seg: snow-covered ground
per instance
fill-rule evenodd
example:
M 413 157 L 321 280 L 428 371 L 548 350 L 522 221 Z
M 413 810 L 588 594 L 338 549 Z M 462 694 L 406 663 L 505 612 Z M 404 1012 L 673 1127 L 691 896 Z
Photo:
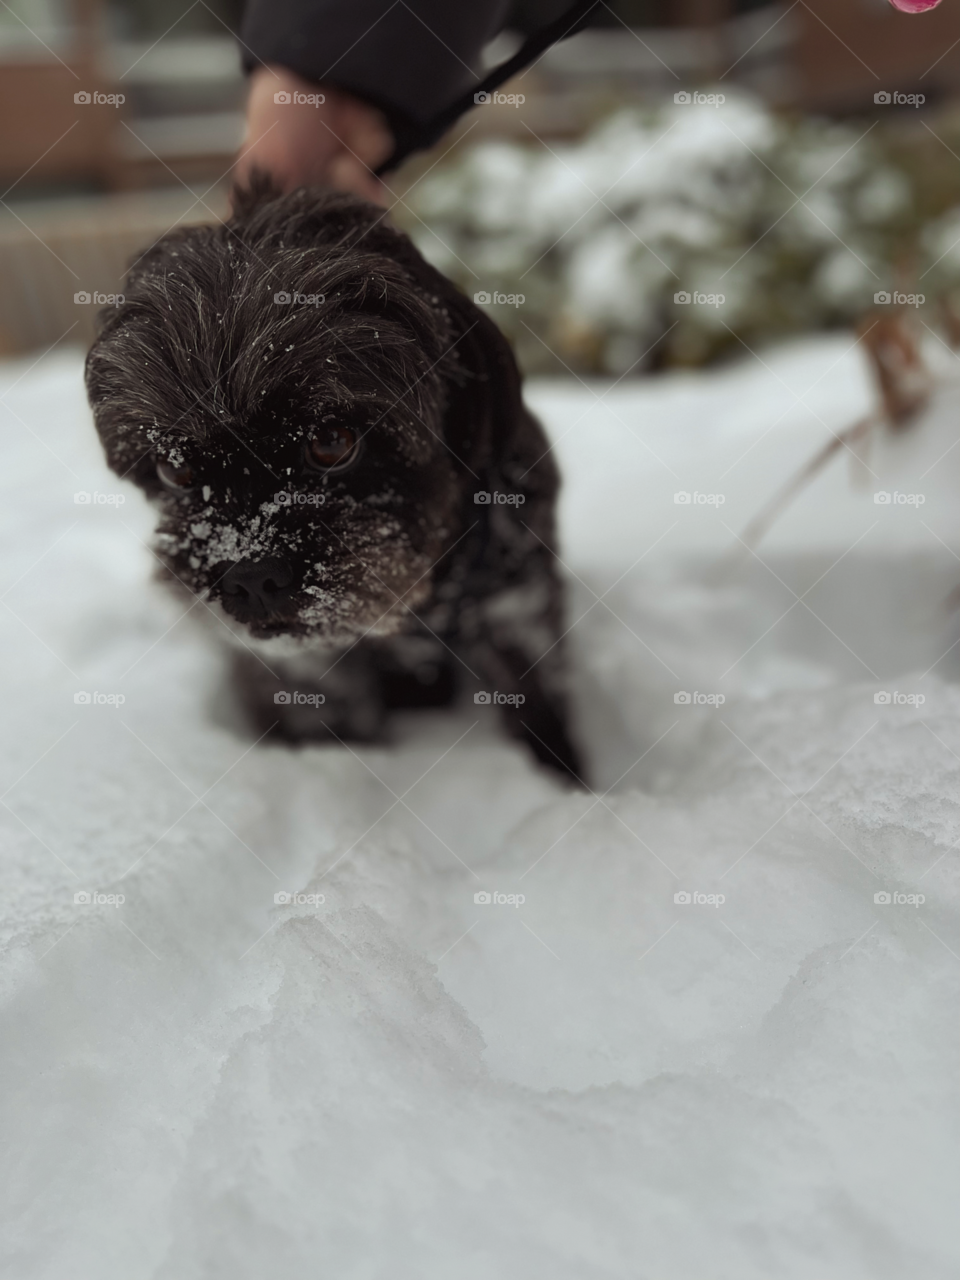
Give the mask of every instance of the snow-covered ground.
M 22 1280 L 394 1279 L 456 1280 L 946 1280 L 956 1274 L 955 1053 L 960 947 L 956 925 L 958 663 L 949 605 L 957 583 L 960 372 L 945 353 L 932 409 L 912 432 L 831 464 L 752 555 L 730 556 L 745 525 L 798 466 L 868 404 L 871 393 L 850 337 L 811 340 L 722 371 L 619 384 L 534 383 L 528 395 L 552 432 L 567 480 L 562 515 L 578 714 L 597 792 L 568 792 L 501 736 L 487 706 L 406 719 L 394 748 L 356 751 L 252 745 L 230 729 L 230 700 L 208 639 L 149 579 L 149 512 L 102 464 L 83 399 L 79 354 L 1 368 L 3 1000 L 0 1027 L 7 1231 L 3 1274 Z M 125 504 L 74 504 L 75 492 L 124 493 Z M 924 502 L 874 502 L 874 493 L 923 495 Z M 476 901 L 475 894 L 523 895 L 522 903 Z M 74 901 L 81 894 L 123 896 L 123 903 Z M 314 898 L 276 906 L 278 891 Z

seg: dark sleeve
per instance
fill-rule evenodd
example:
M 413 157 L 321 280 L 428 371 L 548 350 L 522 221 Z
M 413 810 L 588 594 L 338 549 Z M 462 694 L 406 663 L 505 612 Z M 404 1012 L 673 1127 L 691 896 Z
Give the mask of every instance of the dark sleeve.
M 477 80 L 481 47 L 501 30 L 510 7 L 509 0 L 249 0 L 241 31 L 245 69 L 262 64 L 279 64 L 311 80 L 351 91 L 382 109 L 394 126 L 421 123 L 431 118 Z

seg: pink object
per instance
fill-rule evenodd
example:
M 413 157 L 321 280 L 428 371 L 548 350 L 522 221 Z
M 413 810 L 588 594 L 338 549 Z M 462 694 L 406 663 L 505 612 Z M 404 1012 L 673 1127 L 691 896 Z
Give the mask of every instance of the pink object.
M 920 13 L 931 9 L 937 6 L 941 0 L 890 0 L 891 4 L 897 9 L 903 12 L 910 13 Z

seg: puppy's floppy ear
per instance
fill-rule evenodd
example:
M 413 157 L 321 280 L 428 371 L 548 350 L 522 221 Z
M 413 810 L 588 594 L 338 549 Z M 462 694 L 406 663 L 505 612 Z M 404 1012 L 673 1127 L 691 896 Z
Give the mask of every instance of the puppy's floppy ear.
M 559 479 L 540 426 L 523 404 L 521 375 L 511 346 L 495 322 L 462 291 L 426 261 L 407 237 L 399 235 L 393 252 L 426 295 L 437 297 L 448 315 L 452 334 L 450 356 L 446 363 L 450 385 L 446 427 L 450 448 L 483 482 L 482 487 L 493 488 L 503 479 L 509 488 L 523 488 L 529 496 L 553 497 Z

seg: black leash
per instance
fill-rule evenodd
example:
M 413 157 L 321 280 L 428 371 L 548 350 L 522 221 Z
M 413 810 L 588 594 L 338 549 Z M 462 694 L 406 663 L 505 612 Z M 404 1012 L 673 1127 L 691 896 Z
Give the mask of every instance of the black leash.
M 515 55 L 491 70 L 484 78 L 425 123 L 399 128 L 394 151 L 375 171 L 378 177 L 396 168 L 415 151 L 429 148 L 467 111 L 477 104 L 476 97 L 482 94 L 491 94 L 514 75 L 531 64 L 550 46 L 579 31 L 585 26 L 589 16 L 601 0 L 576 0 L 553 22 L 530 35 Z

